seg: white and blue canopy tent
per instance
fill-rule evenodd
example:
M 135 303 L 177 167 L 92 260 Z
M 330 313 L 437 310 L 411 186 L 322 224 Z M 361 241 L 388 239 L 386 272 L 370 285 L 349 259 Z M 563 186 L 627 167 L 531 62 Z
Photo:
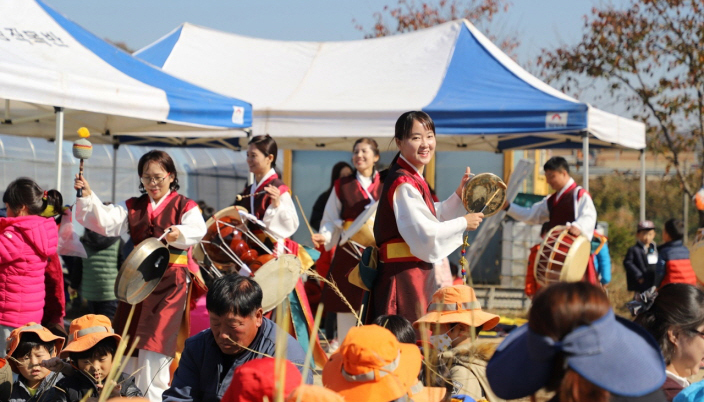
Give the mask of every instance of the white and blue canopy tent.
M 238 138 L 246 135 L 245 130 L 252 124 L 252 108 L 248 102 L 215 93 L 174 77 L 122 51 L 87 31 L 39 0 L 0 0 L 0 87 L 1 133 L 54 139 L 57 144 L 57 186 L 60 186 L 62 155 L 60 146 L 66 129 L 66 139 L 76 138 L 76 130 L 83 125 L 92 131 L 91 142 L 119 144 L 124 143 L 173 145 L 238 147 Z
M 461 20 L 410 33 L 374 39 L 339 42 L 303 42 L 257 39 L 214 30 L 186 23 L 134 55 L 174 75 L 223 94 L 243 96 L 254 106 L 253 134 L 269 134 L 275 137 L 280 147 L 292 149 L 327 149 L 348 150 L 353 139 L 363 136 L 389 140 L 393 135 L 394 123 L 400 114 L 409 110 L 425 110 L 435 121 L 439 150 L 481 150 L 497 152 L 515 149 L 584 148 L 586 156 L 589 146 L 645 149 L 645 125 L 598 109 L 565 95 L 544 83 L 519 66 L 467 21 Z
M 407 110 L 424 110 L 434 118 L 442 150 L 470 149 L 496 151 L 511 149 L 544 148 L 573 141 L 581 146 L 583 134 L 590 133 L 592 145 L 641 149 L 645 146 L 644 125 L 597 109 L 567 96 L 540 81 L 515 63 L 467 21 L 455 21 L 417 32 L 381 38 L 341 42 L 300 42 L 257 39 L 218 31 L 186 23 L 156 42 L 136 52 L 136 56 L 176 76 L 227 95 L 237 94 L 252 102 L 254 109 L 253 133 L 267 133 L 284 142 L 288 139 L 292 149 L 324 147 L 335 148 L 341 137 L 357 138 L 361 135 L 391 138 L 396 117 Z

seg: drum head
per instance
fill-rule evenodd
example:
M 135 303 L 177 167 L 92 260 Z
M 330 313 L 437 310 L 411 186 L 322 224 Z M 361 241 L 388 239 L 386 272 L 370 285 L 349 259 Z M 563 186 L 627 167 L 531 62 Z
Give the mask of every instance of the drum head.
M 294 289 L 302 273 L 301 262 L 296 255 L 285 254 L 266 263 L 256 271 L 253 278 L 260 286 L 263 292 L 262 307 L 264 312 L 268 312 L 285 300 Z
M 499 212 L 503 207 L 506 197 L 506 190 L 505 185 L 501 179 L 497 175 L 490 173 L 483 173 L 474 176 L 469 180 L 466 183 L 462 193 L 462 200 L 466 210 L 470 213 L 478 213 L 483 211 L 485 217 L 491 216 Z
M 690 251 L 690 259 L 692 267 L 699 282 L 704 283 L 704 240 L 698 242 L 693 245 Z
M 228 245 L 222 245 L 220 240 L 217 235 L 216 220 L 224 221 L 231 225 L 238 226 L 243 225 L 239 212 L 240 210 L 247 211 L 239 206 L 232 206 L 223 209 L 214 214 L 206 223 L 207 232 L 204 240 L 210 241 L 212 240 L 224 247 Z M 223 257 L 224 254 L 217 246 L 206 243 L 202 243 L 193 247 L 193 259 L 200 265 L 206 264 L 203 247 L 206 247 L 209 254 L 212 254 L 211 257 L 220 261 L 211 261 L 219 270 L 236 264 L 228 258 Z M 223 229 L 223 225 L 221 225 L 221 234 Z M 222 257 L 219 260 L 216 256 Z M 229 229 L 229 226 L 224 226 Z
M 134 305 L 139 303 L 146 299 L 158 285 L 168 266 L 169 262 L 170 254 L 167 248 L 157 238 L 149 238 L 137 245 L 124 262 L 117 276 L 114 289 L 117 298 L 126 303 Z
M 577 282 L 582 280 L 587 269 L 591 248 L 589 240 L 584 236 L 581 235 L 576 237 L 568 253 L 564 262 L 564 267 L 559 278 L 561 282 Z
M 378 206 L 378 201 L 375 201 L 366 208 L 364 212 L 357 217 L 352 223 L 347 230 L 343 231 L 339 245 L 343 245 L 351 238 L 366 226 L 367 222 L 375 217 Z M 372 227 L 371 239 L 373 242 L 373 229 Z M 369 246 L 373 244 L 363 244 L 363 246 Z

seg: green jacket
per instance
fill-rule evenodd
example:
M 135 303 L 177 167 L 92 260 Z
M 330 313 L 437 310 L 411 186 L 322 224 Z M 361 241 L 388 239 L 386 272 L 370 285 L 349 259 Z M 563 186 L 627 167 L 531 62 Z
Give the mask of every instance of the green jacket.
M 115 300 L 114 286 L 121 262 L 121 250 L 122 242 L 120 237 L 107 237 L 99 235 L 94 232 L 86 230 L 85 234 L 81 239 L 87 254 L 87 258 L 83 259 L 82 264 L 81 293 L 84 298 L 89 301 L 104 301 Z

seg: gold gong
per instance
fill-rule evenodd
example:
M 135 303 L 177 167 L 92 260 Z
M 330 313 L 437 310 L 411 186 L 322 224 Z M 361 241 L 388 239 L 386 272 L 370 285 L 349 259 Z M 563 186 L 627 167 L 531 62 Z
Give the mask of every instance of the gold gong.
M 500 177 L 491 173 L 481 173 L 472 177 L 466 182 L 462 194 L 462 201 L 466 210 L 470 213 L 476 213 L 483 212 L 484 216 L 488 217 L 497 213 L 501 210 L 506 199 L 506 193 L 507 187 Z

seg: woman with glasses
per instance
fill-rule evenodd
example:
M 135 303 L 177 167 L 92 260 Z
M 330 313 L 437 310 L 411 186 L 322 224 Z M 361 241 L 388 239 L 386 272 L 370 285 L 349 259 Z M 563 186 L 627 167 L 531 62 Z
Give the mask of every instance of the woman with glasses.
M 672 401 L 679 392 L 690 385 L 688 378 L 698 373 L 704 359 L 704 292 L 698 288 L 688 284 L 677 283 L 666 285 L 657 291 L 651 290 L 638 295 L 635 301 L 628 304 L 632 312 L 637 314 L 635 322 L 643 326 L 656 340 L 660 346 L 666 363 L 666 374 L 667 378 L 663 386 L 668 401 Z
M 151 237 L 159 237 L 170 229 L 164 238 L 171 254 L 169 265 L 157 287 L 144 301 L 136 305 L 134 315 L 128 332 L 131 340 L 138 336 L 136 359 L 132 358 L 127 371 L 132 372 L 143 366 L 136 377 L 138 388 L 148 390 L 145 394 L 149 400 L 161 400 L 161 394 L 168 386 L 170 380 L 169 363 L 183 346 L 181 337 L 175 336 L 183 331 L 188 334 L 187 307 L 192 283 L 197 279 L 188 269 L 188 249 L 199 242 L 206 233 L 206 227 L 201 213 L 195 201 L 177 193 L 179 187 L 177 173 L 172 159 L 165 151 L 153 150 L 142 156 L 138 164 L 138 174 L 141 182 L 139 189 L 142 195 L 118 204 L 104 205 L 92 189 L 85 177 L 75 176 L 74 189 L 83 189 L 82 197 L 76 201 L 76 220 L 88 229 L 105 236 L 120 236 L 128 232 L 135 245 Z M 120 302 L 114 322 L 115 330 L 122 334 L 131 305 Z

